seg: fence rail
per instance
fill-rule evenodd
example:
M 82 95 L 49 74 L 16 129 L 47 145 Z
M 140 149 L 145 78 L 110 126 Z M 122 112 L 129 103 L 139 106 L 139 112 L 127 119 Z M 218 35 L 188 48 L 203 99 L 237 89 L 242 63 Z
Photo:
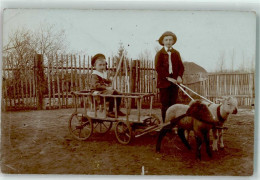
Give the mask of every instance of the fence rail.
M 31 61 L 35 62 L 30 66 L 25 66 L 18 68 L 13 65 L 14 58 L 10 58 L 7 62 L 3 60 L 3 68 L 2 75 L 3 79 L 2 88 L 2 106 L 4 110 L 23 109 L 37 109 L 40 102 L 38 96 L 42 94 L 44 100 L 43 104 L 43 108 L 49 109 L 56 108 L 67 108 L 73 105 L 70 91 L 89 90 L 90 84 L 90 78 L 93 68 L 91 67 L 90 56 L 60 55 L 54 55 L 45 59 L 41 56 L 37 56 Z M 202 95 L 213 101 L 222 96 L 232 95 L 237 97 L 239 101 L 239 105 L 250 105 L 254 103 L 255 92 L 254 91 L 255 86 L 254 81 L 254 73 L 223 73 L 219 74 L 209 74 L 207 79 L 187 86 Z M 121 67 L 115 82 L 115 88 L 123 92 L 156 93 L 155 103 L 159 103 L 158 88 L 156 88 L 157 80 L 157 75 L 155 70 L 153 61 L 142 61 L 129 59 L 122 63 Z M 107 70 L 109 78 L 114 77 L 119 61 L 115 58 L 107 58 Z M 39 76 L 39 62 L 42 62 L 43 74 Z M 144 103 L 148 102 L 149 99 L 145 99 Z M 184 84 L 185 82 L 185 74 L 184 76 Z M 38 78 L 42 76 L 42 80 Z

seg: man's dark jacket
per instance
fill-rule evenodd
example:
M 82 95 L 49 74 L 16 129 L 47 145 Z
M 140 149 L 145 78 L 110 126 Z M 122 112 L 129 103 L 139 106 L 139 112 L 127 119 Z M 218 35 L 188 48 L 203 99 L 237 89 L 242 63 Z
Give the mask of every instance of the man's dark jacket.
M 157 83 L 157 88 L 166 88 L 170 86 L 171 84 L 172 83 L 165 78 L 168 77 L 169 77 L 169 61 L 168 63 L 169 54 L 166 52 L 164 47 L 156 54 L 155 59 L 155 68 L 157 72 L 158 76 Z M 178 76 L 182 77 L 183 76 L 184 68 L 180 55 L 178 51 L 172 48 L 171 53 L 172 71 L 173 73 L 172 78 L 177 79 Z

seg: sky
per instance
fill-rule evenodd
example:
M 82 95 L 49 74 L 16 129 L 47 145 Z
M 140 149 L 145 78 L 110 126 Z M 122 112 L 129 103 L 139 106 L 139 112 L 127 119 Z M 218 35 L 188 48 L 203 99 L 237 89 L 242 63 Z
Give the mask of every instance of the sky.
M 231 56 L 234 50 L 234 68 L 236 69 L 243 65 L 248 67 L 252 65 L 252 61 L 255 57 L 256 47 L 256 18 L 254 13 L 250 12 L 226 11 L 171 11 L 149 10 L 94 10 L 28 9 L 8 9 L 4 11 L 3 20 L 3 46 L 8 42 L 10 32 L 23 27 L 35 30 L 42 24 L 54 24 L 57 31 L 64 29 L 66 34 L 67 42 L 69 42 L 68 53 L 75 52 L 82 52 L 86 55 L 93 55 L 97 53 L 103 53 L 108 57 L 117 53 L 121 41 L 128 53 L 128 57 L 137 60 L 141 52 L 149 52 L 152 61 L 156 53 L 155 47 L 162 48 L 157 41 L 163 32 L 167 31 L 171 31 L 175 33 L 178 39 L 176 43 L 173 47 L 180 52 L 183 61 L 193 62 L 203 67 L 209 72 L 219 69 L 219 59 L 224 53 L 225 64 L 226 68 L 231 67 Z

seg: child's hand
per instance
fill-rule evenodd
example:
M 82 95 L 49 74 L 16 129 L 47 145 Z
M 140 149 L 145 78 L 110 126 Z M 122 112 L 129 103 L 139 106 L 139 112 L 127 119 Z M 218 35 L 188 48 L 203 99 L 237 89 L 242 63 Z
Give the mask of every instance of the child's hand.
M 182 83 L 182 79 L 179 75 L 177 78 L 177 83 L 180 84 Z
M 167 80 L 175 84 L 177 83 L 176 80 L 170 77 L 166 77 Z
M 114 89 L 110 86 L 105 88 L 107 89 L 105 90 L 112 90 Z

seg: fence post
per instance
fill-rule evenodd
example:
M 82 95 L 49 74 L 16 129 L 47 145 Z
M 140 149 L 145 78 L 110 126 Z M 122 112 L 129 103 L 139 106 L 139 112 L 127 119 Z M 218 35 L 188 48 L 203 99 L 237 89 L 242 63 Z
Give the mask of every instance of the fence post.
M 37 54 L 36 57 L 36 62 L 35 66 L 36 70 L 36 81 L 37 79 L 36 88 L 36 93 L 37 91 L 36 95 L 37 101 L 36 100 L 37 104 L 37 110 L 41 110 L 44 109 L 43 93 L 44 91 L 45 86 L 44 83 L 44 70 L 43 59 L 43 55 L 41 54 Z
M 139 84 L 137 83 L 139 83 L 139 79 L 140 73 L 139 64 L 140 60 L 133 60 L 132 63 L 132 76 L 130 80 L 131 81 L 130 84 L 130 92 L 133 93 L 138 92 L 137 87 L 138 89 Z M 136 108 L 136 106 L 135 99 L 132 99 L 131 106 L 131 108 Z

